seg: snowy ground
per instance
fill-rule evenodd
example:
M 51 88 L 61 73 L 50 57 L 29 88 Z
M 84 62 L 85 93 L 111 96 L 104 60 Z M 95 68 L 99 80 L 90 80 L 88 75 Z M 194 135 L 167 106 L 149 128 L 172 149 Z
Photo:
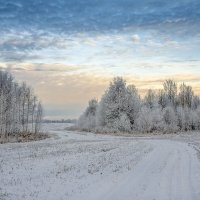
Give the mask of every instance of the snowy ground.
M 200 163 L 198 157 L 200 154 L 200 133 L 161 136 L 143 137 L 127 137 L 100 135 L 95 135 L 91 133 L 83 133 L 64 131 L 66 124 L 47 124 L 44 129 L 49 131 L 52 137 L 42 141 L 23 143 L 4 144 L 0 145 L 0 200 L 34 200 L 32 199 L 42 200 L 128 200 L 200 200 Z

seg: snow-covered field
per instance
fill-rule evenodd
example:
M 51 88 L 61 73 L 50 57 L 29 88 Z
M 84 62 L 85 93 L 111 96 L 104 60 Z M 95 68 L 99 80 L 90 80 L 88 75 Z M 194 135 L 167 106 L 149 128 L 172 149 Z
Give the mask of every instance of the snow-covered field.
M 200 133 L 161 136 L 141 137 L 126 137 L 103 135 L 97 135 L 90 133 L 84 133 L 65 131 L 66 124 L 46 124 L 44 130 L 48 130 L 52 137 L 42 141 L 24 143 L 0 144 L 0 200 L 31 200 L 35 199 L 40 200 L 123 200 L 200 200 L 200 162 L 198 158 L 200 155 Z

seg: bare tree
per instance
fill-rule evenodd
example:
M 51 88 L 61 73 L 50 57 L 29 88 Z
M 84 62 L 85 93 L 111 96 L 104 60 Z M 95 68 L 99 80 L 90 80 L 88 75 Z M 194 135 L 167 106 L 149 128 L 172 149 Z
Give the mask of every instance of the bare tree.
M 177 89 L 177 83 L 174 81 L 170 79 L 166 80 L 163 84 L 165 94 L 167 98 L 167 102 L 168 100 L 167 104 L 172 106 L 176 106 Z
M 186 83 L 182 83 L 180 86 L 180 89 L 178 97 L 178 102 L 180 106 L 184 108 L 186 107 L 190 108 L 192 107 L 192 103 L 194 96 L 194 94 L 191 86 L 188 86 L 184 84 Z
M 33 90 L 24 83 L 20 85 L 14 81 L 13 76 L 7 72 L 3 71 L 0 71 L 0 137 L 8 138 L 9 135 L 17 135 L 21 133 L 30 132 L 39 132 L 41 124 L 42 118 L 42 104 L 37 101 L 37 97 L 33 94 Z
M 43 109 L 41 103 L 39 102 L 37 106 L 37 109 L 35 117 L 35 134 L 36 134 L 40 132 L 42 119 L 43 113 Z

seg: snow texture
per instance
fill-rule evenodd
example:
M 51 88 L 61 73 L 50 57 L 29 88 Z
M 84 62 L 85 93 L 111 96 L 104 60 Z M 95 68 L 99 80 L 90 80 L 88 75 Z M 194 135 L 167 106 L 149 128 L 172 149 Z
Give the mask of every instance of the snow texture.
M 198 159 L 200 148 L 200 135 L 198 132 L 194 133 L 186 133 L 178 135 L 169 135 L 165 136 L 161 135 L 155 136 L 148 134 L 148 137 L 127 137 L 95 134 L 84 132 L 63 131 L 67 124 L 46 124 L 44 129 L 48 130 L 52 137 L 42 141 L 24 143 L 4 144 L 0 145 L 0 199 L 11 200 L 32 200 L 36 199 L 45 200 L 59 200 L 63 199 L 72 200 L 120 200 L 124 199 L 129 200 L 147 200 L 151 199 L 174 200 L 200 200 L 200 163 Z

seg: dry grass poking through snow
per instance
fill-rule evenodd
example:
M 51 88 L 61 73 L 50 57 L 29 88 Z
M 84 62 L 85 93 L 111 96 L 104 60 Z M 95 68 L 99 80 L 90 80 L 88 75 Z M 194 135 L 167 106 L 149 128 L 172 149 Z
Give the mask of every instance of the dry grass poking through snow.
M 22 143 L 26 142 L 35 141 L 42 140 L 50 137 L 50 135 L 46 133 L 39 133 L 35 134 L 28 132 L 24 132 L 26 133 L 22 133 L 15 135 L 9 135 L 9 136 L 5 138 L 4 136 L 0 137 L 0 144 L 9 143 L 17 143 L 15 142 Z

